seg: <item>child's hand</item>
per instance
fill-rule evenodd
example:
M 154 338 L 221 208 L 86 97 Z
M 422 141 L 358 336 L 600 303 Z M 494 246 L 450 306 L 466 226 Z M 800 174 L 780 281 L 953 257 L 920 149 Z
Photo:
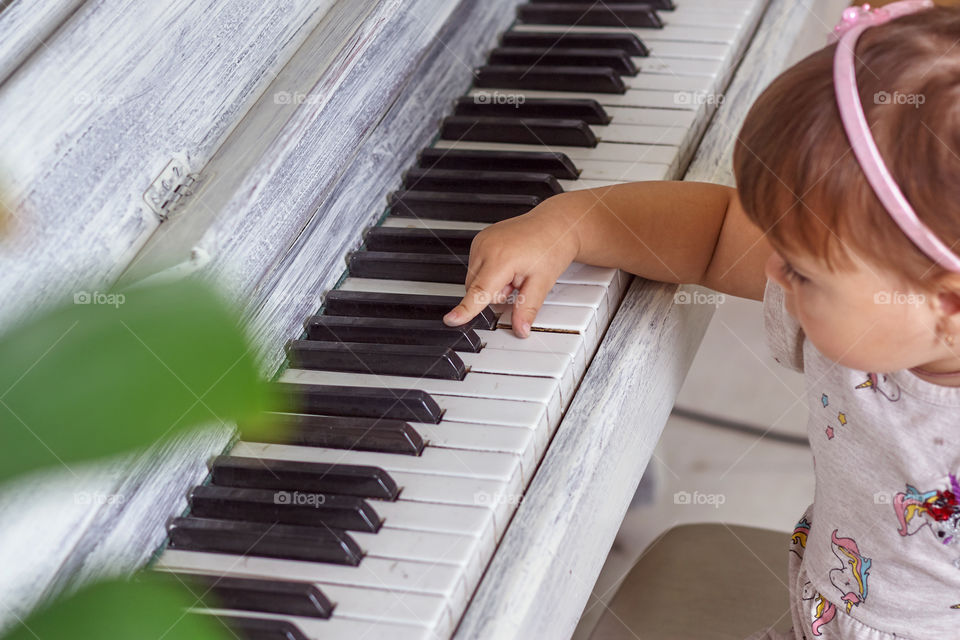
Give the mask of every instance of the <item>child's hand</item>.
M 513 330 L 518 337 L 527 337 L 533 322 L 547 294 L 559 276 L 577 256 L 579 248 L 570 215 L 577 213 L 564 210 L 562 195 L 546 201 L 527 214 L 498 223 L 481 231 L 472 242 L 466 283 L 466 294 L 461 303 L 442 319 L 448 325 L 455 326 L 468 322 L 490 303 L 503 303 L 514 290 L 518 291 L 513 310 Z

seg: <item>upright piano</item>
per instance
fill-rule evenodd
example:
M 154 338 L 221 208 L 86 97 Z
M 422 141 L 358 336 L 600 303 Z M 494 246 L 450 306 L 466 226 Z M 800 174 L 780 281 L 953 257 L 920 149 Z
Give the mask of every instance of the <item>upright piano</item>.
M 142 567 L 207 581 L 223 608 L 194 611 L 222 617 L 248 638 L 562 638 L 574 629 L 711 315 L 712 307 L 674 302 L 677 286 L 643 281 L 616 270 L 573 263 L 552 289 L 527 341 L 512 336 L 510 307 L 493 304 L 466 328 L 445 328 L 437 319 L 461 297 L 470 241 L 486 225 L 525 212 L 555 193 L 639 180 L 698 179 L 731 183 L 728 159 L 740 120 L 756 93 L 774 76 L 809 8 L 787 0 L 654 0 L 631 2 L 416 0 L 193 0 L 141 3 L 130 0 L 13 0 L 0 7 L 0 179 L 16 216 L 14 233 L 0 241 L 0 316 L 5 324 L 74 293 L 156 279 L 205 278 L 223 288 L 252 328 L 264 373 L 299 400 L 298 412 L 273 416 L 289 428 L 282 441 L 245 441 L 232 425 L 212 425 L 143 454 L 85 468 L 79 481 L 54 472 L 5 489 L 0 498 L 7 520 L 0 528 L 0 627 L 73 584 Z M 78 482 L 90 496 L 121 496 L 123 500 L 73 500 Z

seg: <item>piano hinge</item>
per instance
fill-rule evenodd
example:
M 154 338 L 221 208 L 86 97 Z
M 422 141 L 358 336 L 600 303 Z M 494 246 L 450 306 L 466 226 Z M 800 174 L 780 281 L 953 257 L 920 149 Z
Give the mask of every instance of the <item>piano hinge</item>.
M 174 155 L 161 173 L 150 185 L 143 195 L 143 200 L 162 223 L 172 217 L 198 189 L 202 181 L 200 174 L 189 171 L 189 162 L 186 154 L 179 153 Z

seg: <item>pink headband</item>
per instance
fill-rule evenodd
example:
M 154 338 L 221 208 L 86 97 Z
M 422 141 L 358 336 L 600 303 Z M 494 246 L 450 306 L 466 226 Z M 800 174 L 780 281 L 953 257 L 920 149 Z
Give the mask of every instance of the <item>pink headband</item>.
M 838 42 L 834 63 L 834 80 L 838 105 L 842 121 L 853 151 L 874 192 L 899 227 L 919 249 L 942 267 L 954 272 L 960 272 L 960 258 L 938 238 L 919 219 L 887 168 L 877 147 L 862 109 L 855 74 L 855 46 L 862 33 L 871 27 L 881 25 L 896 18 L 934 7 L 932 0 L 902 0 L 881 8 L 871 9 L 868 4 L 844 10 L 842 21 L 835 27 L 832 40 Z

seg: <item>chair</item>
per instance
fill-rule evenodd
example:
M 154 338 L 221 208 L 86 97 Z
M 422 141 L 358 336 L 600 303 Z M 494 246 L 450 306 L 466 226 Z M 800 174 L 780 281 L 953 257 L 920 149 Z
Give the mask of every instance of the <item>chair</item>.
M 627 575 L 589 639 L 591 640 L 742 640 L 759 630 L 772 627 L 778 631 L 788 631 L 791 625 L 788 601 L 787 573 L 789 533 L 751 527 L 720 524 L 689 524 L 675 527 L 664 533 L 651 544 Z

